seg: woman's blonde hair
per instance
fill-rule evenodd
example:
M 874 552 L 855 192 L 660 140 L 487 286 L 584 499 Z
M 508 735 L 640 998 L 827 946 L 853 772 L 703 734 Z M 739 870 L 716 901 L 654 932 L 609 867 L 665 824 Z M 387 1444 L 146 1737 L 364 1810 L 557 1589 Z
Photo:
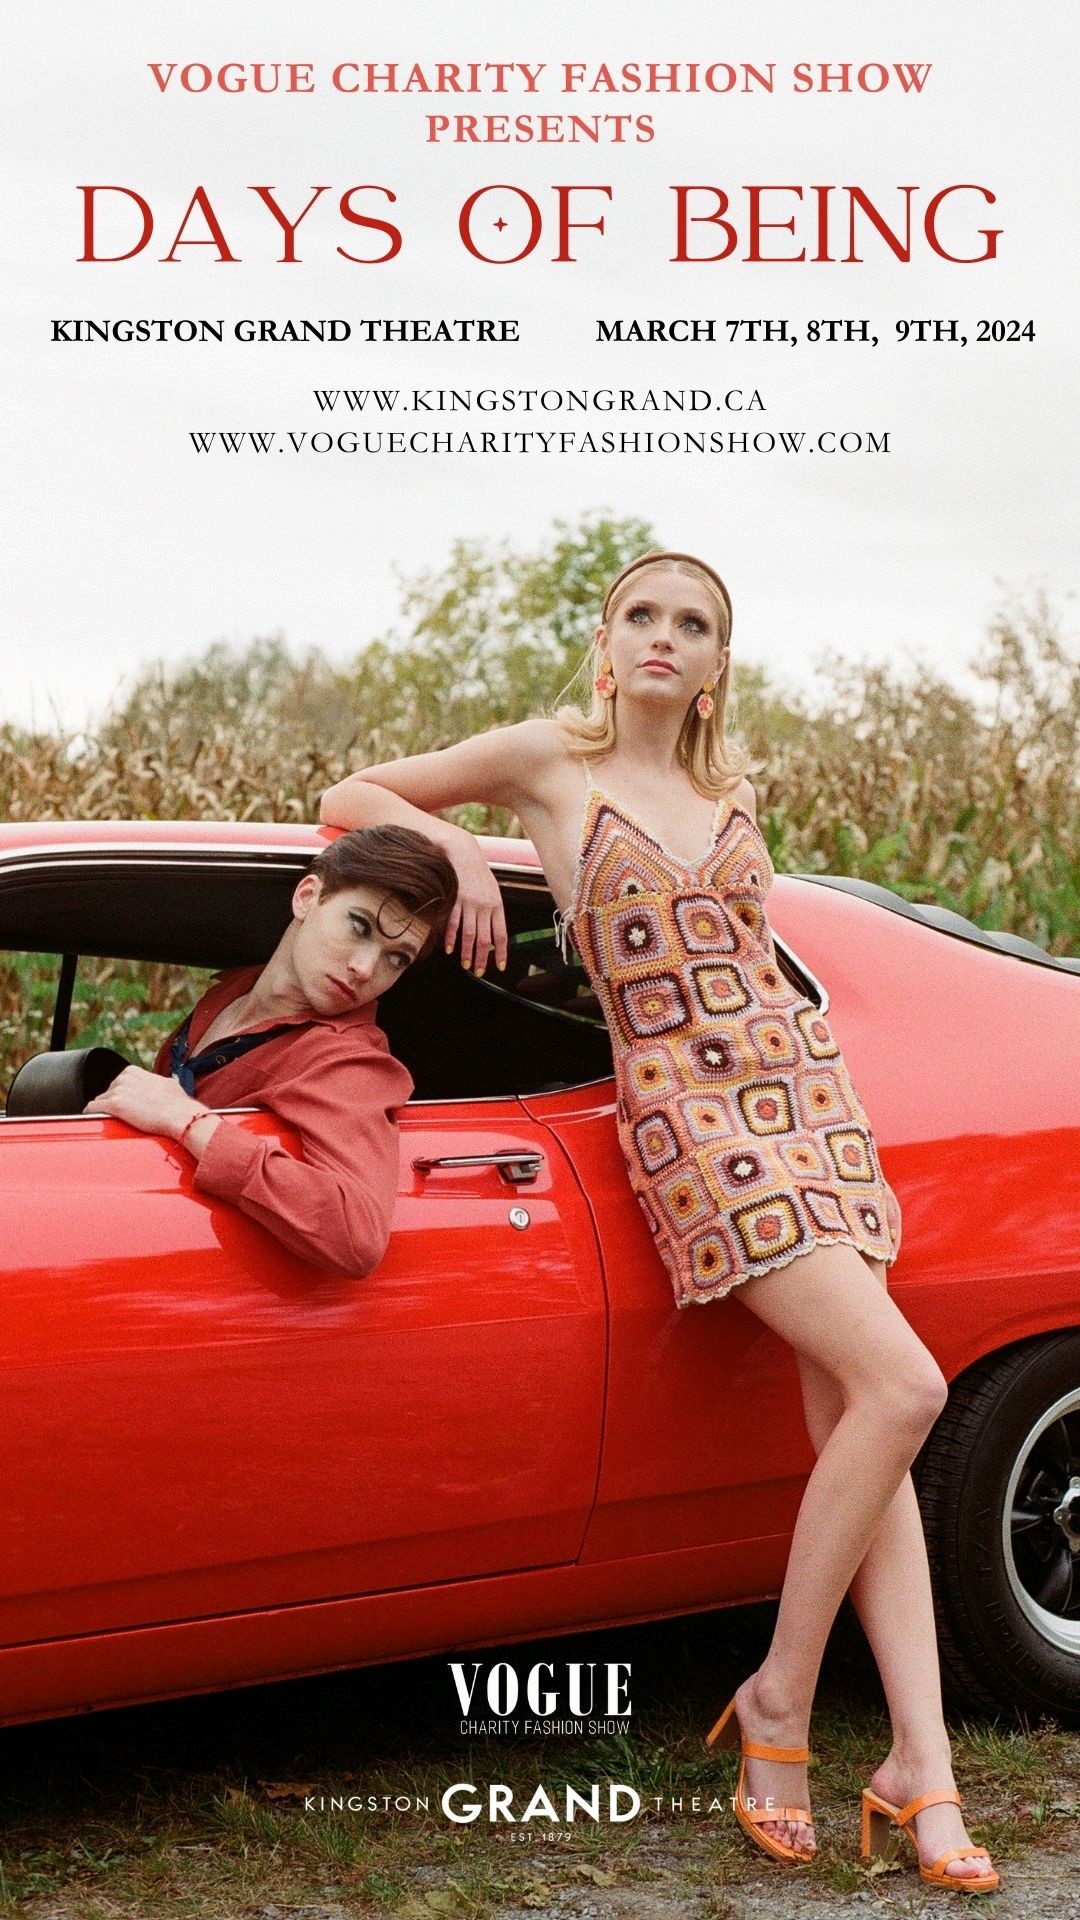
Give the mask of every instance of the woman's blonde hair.
M 725 737 L 725 721 L 734 719 L 734 700 L 730 692 L 730 660 L 731 602 L 721 579 L 711 568 L 689 555 L 660 551 L 640 556 L 617 576 L 604 599 L 604 624 L 645 576 L 660 572 L 674 572 L 692 577 L 705 587 L 716 610 L 723 659 L 712 694 L 714 712 L 705 719 L 697 712 L 696 698 L 690 703 L 677 743 L 676 755 L 696 789 L 706 797 L 719 797 L 735 788 L 750 768 L 749 756 L 738 743 Z M 613 750 L 616 740 L 616 695 L 604 699 L 594 686 L 604 661 L 606 640 L 595 638 L 587 654 L 563 692 L 567 694 L 587 686 L 592 700 L 587 710 L 576 704 L 559 705 L 554 711 L 568 752 L 583 759 L 601 758 Z

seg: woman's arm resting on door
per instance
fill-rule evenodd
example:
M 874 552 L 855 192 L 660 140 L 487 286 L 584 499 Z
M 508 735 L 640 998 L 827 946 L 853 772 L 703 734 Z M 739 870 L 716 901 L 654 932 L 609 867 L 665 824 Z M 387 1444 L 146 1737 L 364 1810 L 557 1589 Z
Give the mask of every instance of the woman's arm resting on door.
M 499 889 L 473 834 L 437 817 L 438 809 L 472 801 L 517 811 L 522 800 L 533 796 L 553 753 L 553 722 L 534 720 L 480 734 L 448 748 L 374 766 L 351 775 L 327 791 L 319 808 L 322 823 L 345 829 L 393 823 L 425 833 L 443 849 L 458 874 L 459 896 L 445 934 L 446 951 L 451 951 L 460 930 L 462 964 L 482 972 L 493 948 L 500 968 L 506 964 L 507 934 Z

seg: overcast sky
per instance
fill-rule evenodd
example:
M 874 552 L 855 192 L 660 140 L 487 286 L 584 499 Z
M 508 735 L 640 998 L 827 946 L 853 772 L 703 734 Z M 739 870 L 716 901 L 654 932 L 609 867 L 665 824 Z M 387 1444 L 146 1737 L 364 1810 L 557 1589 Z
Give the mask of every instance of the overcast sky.
M 534 544 L 555 519 L 602 508 L 649 518 L 667 544 L 699 550 L 727 574 L 735 601 L 737 650 L 799 679 L 824 647 L 958 663 L 975 649 L 1000 590 L 1041 582 L 1059 596 L 1076 587 L 1075 389 L 1075 9 L 972 0 L 895 5 L 759 3 L 510 7 L 502 0 L 321 5 L 40 1 L 8 21 L 5 122 L 15 143 L 5 202 L 5 357 L 10 496 L 6 509 L 4 716 L 79 724 L 143 661 L 271 631 L 344 657 L 395 619 L 398 572 L 440 566 L 457 536 Z M 195 454 L 191 429 L 317 430 L 313 388 L 414 387 L 760 389 L 764 412 L 708 419 L 717 431 L 889 432 L 889 455 L 418 456 Z M 672 183 L 724 186 L 745 232 L 745 183 L 857 184 L 896 217 L 899 185 L 917 186 L 916 207 L 952 182 L 984 183 L 998 196 L 989 220 L 966 203 L 944 230 L 960 251 L 981 224 L 1004 228 L 996 263 L 950 266 L 922 245 L 904 266 L 867 230 L 865 265 L 672 264 Z M 465 315 L 518 319 L 517 346 L 52 345 L 53 317 L 239 319 Z M 616 317 L 785 317 L 800 334 L 811 316 L 868 318 L 880 346 L 599 346 L 595 320 Z M 430 146 L 424 115 L 437 112 L 651 113 L 656 135 L 649 144 Z M 328 75 L 345 61 L 549 63 L 538 93 L 456 100 L 333 94 Z M 556 81 L 560 62 L 775 62 L 776 92 L 561 98 Z M 457 235 L 457 210 L 470 191 L 493 181 L 526 187 L 542 207 L 546 234 L 530 260 L 503 267 L 470 260 Z M 81 265 L 80 182 L 133 187 L 154 210 L 155 238 L 136 260 Z M 318 90 L 310 95 L 159 92 L 148 62 L 310 61 Z M 351 265 L 334 251 L 360 238 L 334 210 L 348 187 L 388 185 L 405 244 L 389 265 Z M 932 62 L 922 93 L 794 93 L 795 62 Z M 552 264 L 553 182 L 610 183 L 605 237 L 583 232 L 576 264 Z M 220 265 L 201 247 L 161 265 L 195 186 L 205 186 L 240 264 Z M 248 188 L 261 182 L 297 212 L 317 183 L 331 187 L 298 235 L 302 265 L 275 265 L 281 235 Z M 442 419 L 442 429 L 687 428 L 682 417 L 536 419 Z M 895 320 L 955 316 L 968 347 L 896 345 Z M 1035 343 L 976 344 L 979 318 L 1034 320 Z M 101 245 L 138 225 L 114 197 Z

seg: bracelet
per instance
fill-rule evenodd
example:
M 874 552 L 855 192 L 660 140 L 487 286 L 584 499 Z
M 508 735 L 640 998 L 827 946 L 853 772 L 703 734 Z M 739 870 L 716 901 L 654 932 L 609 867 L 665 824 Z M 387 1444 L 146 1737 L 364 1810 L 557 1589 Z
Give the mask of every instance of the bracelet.
M 200 1108 L 187 1122 L 178 1136 L 176 1142 L 177 1146 L 183 1146 L 191 1128 L 207 1117 L 211 1117 L 211 1109 Z

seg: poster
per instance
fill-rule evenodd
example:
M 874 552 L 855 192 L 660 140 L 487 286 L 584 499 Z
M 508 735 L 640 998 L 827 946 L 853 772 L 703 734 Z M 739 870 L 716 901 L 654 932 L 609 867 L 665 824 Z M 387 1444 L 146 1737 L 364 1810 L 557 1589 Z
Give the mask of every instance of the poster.
M 561 524 L 640 519 L 668 546 L 703 553 L 731 584 L 737 652 L 795 695 L 813 698 L 822 655 L 944 675 L 966 690 L 1001 595 L 1074 590 L 1075 455 L 1068 402 L 1077 381 L 1069 260 L 1077 188 L 1068 162 L 1076 25 L 1065 9 L 844 3 L 575 9 L 561 0 L 530 13 L 495 4 L 294 7 L 49 0 L 8 25 L 8 312 L 4 332 L 8 433 L 4 725 L 79 742 L 156 658 L 169 670 L 221 640 L 243 647 L 263 635 L 343 663 L 401 619 L 402 581 L 442 573 L 458 541 L 531 553 Z M 328 1872 L 321 1904 L 457 1900 L 452 1877 L 469 1855 L 427 1829 L 389 1865 L 365 1866 L 362 1838 L 326 1821 L 354 1876 L 350 1893 Z M 255 1800 L 236 1781 L 222 1792 L 223 1822 L 240 1828 Z M 368 1682 L 364 1711 L 394 1715 L 394 1674 Z M 683 1860 L 713 1860 L 716 1835 L 678 1828 Z M 535 1907 L 547 1903 L 540 1869 L 501 1891 Z M 287 1741 L 273 1761 L 291 1818 Z M 425 1889 L 407 1877 L 418 1856 L 436 1876 Z M 452 1714 L 445 1664 L 430 1681 Z M 605 1864 L 576 1881 L 603 1895 Z M 414 1717 L 422 1696 L 399 1682 Z M 492 1875 L 477 1898 L 502 1898 Z

